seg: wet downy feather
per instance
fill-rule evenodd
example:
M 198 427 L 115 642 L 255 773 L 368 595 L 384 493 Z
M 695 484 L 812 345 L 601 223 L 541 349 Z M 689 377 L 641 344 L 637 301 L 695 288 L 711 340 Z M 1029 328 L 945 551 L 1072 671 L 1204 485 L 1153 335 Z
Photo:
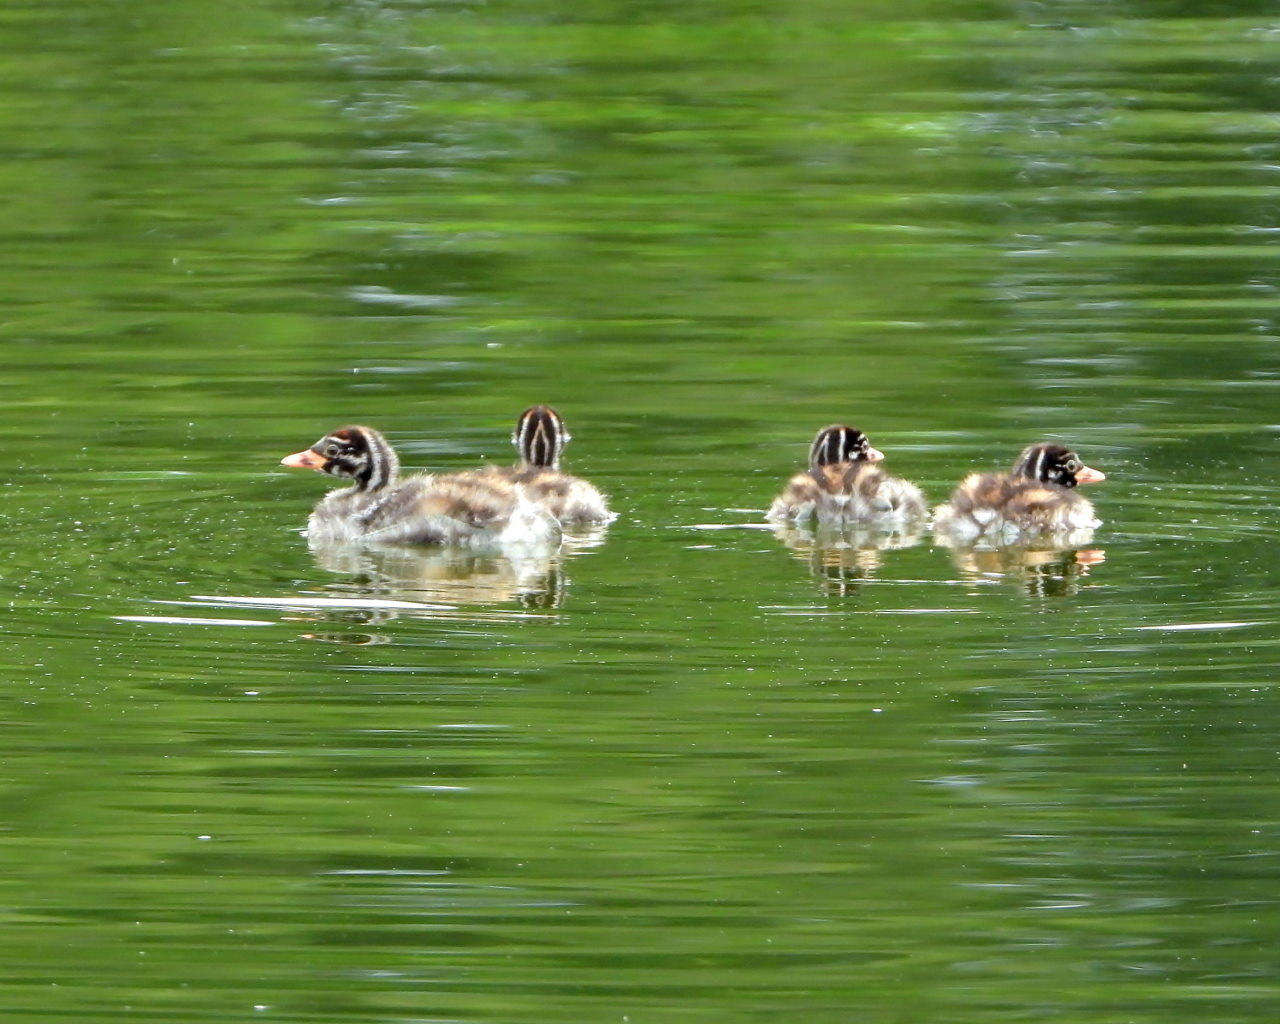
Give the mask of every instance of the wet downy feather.
M 810 447 L 809 469 L 792 477 L 769 509 L 766 517 L 776 522 L 814 522 L 833 527 L 844 524 L 884 528 L 895 528 L 927 517 L 927 507 L 922 493 L 914 484 L 884 472 L 878 464 L 884 457 L 859 429 L 837 424 L 819 430 Z
M 571 438 L 560 415 L 548 405 L 537 405 L 525 410 L 517 421 L 512 440 L 520 455 L 520 462 L 514 467 L 489 467 L 477 473 L 488 479 L 520 485 L 530 502 L 544 509 L 564 526 L 609 523 L 615 516 L 609 509 L 605 496 L 588 481 L 560 470 L 559 463 L 566 445 Z
M 283 466 L 309 468 L 351 481 L 351 485 L 331 491 L 317 504 L 308 521 L 308 540 L 317 545 L 356 541 L 396 544 L 454 545 L 472 547 L 497 547 L 519 543 L 558 544 L 560 533 L 558 522 L 529 498 L 520 482 L 484 479 L 473 473 L 398 477 L 398 458 L 381 433 L 366 426 L 347 426 L 329 433 L 308 449 L 282 459 Z
M 974 473 L 965 478 L 946 502 L 935 510 L 935 533 L 944 540 L 968 544 L 983 540 L 996 544 L 1005 544 L 1032 537 L 1075 534 L 1100 526 L 1093 505 L 1076 490 L 1078 484 L 1102 481 L 1105 475 L 1086 466 L 1074 452 L 1062 445 L 1043 443 L 1026 447 L 1008 473 Z

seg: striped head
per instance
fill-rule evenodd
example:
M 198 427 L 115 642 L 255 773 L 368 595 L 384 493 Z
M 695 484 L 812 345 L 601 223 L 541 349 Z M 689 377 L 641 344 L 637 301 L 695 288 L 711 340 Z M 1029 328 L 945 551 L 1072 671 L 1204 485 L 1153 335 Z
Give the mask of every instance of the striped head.
M 872 447 L 866 435 L 861 431 L 851 427 L 837 424 L 825 427 L 815 436 L 810 449 L 810 467 L 815 469 L 821 466 L 852 462 L 878 462 L 884 458 L 884 454 Z
M 557 469 L 564 449 L 571 438 L 559 414 L 549 406 L 537 405 L 526 410 L 520 417 L 512 436 L 512 441 L 518 450 L 523 464 L 527 467 L 535 467 Z
M 282 465 L 293 468 L 309 468 L 355 482 L 356 489 L 362 491 L 375 491 L 388 485 L 394 480 L 398 470 L 398 460 L 394 451 L 378 431 L 365 426 L 346 426 L 327 434 L 308 449 L 288 456 L 281 460 Z
M 1085 465 L 1075 452 L 1061 445 L 1046 443 L 1040 443 L 1028 447 L 1021 453 L 1012 470 L 1012 475 L 1030 478 L 1042 483 L 1050 483 L 1069 488 L 1073 488 L 1079 484 L 1100 482 L 1106 479 L 1104 474 Z

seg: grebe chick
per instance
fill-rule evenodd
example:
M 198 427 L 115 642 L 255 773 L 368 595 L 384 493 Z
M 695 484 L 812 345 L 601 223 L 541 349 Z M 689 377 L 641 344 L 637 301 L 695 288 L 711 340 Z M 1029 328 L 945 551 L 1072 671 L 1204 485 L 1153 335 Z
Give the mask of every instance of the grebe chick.
M 480 473 L 486 476 L 512 482 L 522 487 L 528 499 L 543 508 L 563 525 L 574 525 L 608 523 L 614 518 L 603 494 L 586 480 L 559 470 L 559 463 L 565 447 L 571 438 L 560 415 L 550 406 L 536 405 L 525 410 L 518 420 L 511 439 L 520 454 L 520 463 L 513 467 L 490 467 Z
M 1077 485 L 1104 481 L 1106 475 L 1085 465 L 1075 452 L 1059 444 L 1042 443 L 1029 446 L 1022 452 L 1009 473 L 972 473 L 955 489 L 949 501 L 935 509 L 935 534 L 960 544 L 972 544 L 981 539 L 1000 545 L 1031 537 L 1089 531 L 1101 524 L 1091 503 L 1076 491 Z
M 294 468 L 309 468 L 352 482 L 351 486 L 332 490 L 317 504 L 308 521 L 307 536 L 313 546 L 362 540 L 380 543 L 492 547 L 513 544 L 559 544 L 559 523 L 526 497 L 523 486 L 511 481 L 481 479 L 475 474 L 419 475 L 398 479 L 398 458 L 381 433 L 369 427 L 352 425 L 328 433 L 308 449 L 283 458 L 280 464 Z
M 837 424 L 825 427 L 817 433 L 810 447 L 809 469 L 792 477 L 770 508 L 766 518 L 776 522 L 799 522 L 812 521 L 825 526 L 859 525 L 887 529 L 898 527 L 927 517 L 927 509 L 923 495 L 916 485 L 881 471 L 878 464 L 885 456 L 872 446 L 863 431 Z

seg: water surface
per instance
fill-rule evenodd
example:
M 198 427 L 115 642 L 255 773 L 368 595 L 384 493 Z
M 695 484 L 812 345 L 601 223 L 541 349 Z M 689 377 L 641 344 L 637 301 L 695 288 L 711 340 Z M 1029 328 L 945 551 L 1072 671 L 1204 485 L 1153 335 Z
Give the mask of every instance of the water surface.
M 4 393 L 10 425 L 6 526 L 4 1003 L 8 1020 L 530 1021 L 1245 1022 L 1274 1017 L 1276 514 L 1275 27 L 1262 7 L 1071 3 L 1020 7 L 810 3 L 779 10 L 723 0 L 699 5 L 508 3 L 11 8 L 0 21 L 6 76 Z M 512 457 L 506 435 L 521 408 L 555 403 L 575 435 L 567 463 L 610 493 L 620 516 L 606 532 L 542 562 L 398 551 L 315 558 L 299 532 L 326 482 L 277 462 L 344 421 L 378 425 L 412 468 L 453 469 Z M 957 558 L 932 544 L 824 549 L 766 528 L 761 517 L 820 425 L 852 421 L 936 502 L 969 470 L 1003 467 L 1031 440 L 1065 438 L 1109 478 L 1092 493 L 1104 522 L 1088 552 Z

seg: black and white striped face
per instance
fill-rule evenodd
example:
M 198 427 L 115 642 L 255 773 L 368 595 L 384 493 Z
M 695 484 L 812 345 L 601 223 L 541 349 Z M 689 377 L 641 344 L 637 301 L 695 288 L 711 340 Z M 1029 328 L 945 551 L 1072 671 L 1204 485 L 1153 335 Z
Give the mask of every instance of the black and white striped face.
M 844 425 L 831 425 L 820 430 L 810 446 L 810 468 L 847 462 L 878 462 L 884 458 L 883 453 L 873 448 L 863 431 Z
M 378 431 L 363 426 L 347 426 L 327 434 L 308 449 L 282 459 L 282 465 L 294 468 L 309 468 L 344 479 L 353 480 L 359 490 L 376 490 L 389 484 L 394 478 L 398 469 L 398 460 L 393 450 Z
M 539 405 L 527 409 L 518 420 L 512 439 L 525 465 L 554 469 L 558 467 L 560 457 L 570 437 L 559 414 L 549 406 Z
M 1014 466 L 1012 475 L 1029 477 L 1043 483 L 1050 483 L 1069 488 L 1085 483 L 1100 482 L 1105 479 L 1104 474 L 1085 465 L 1076 453 L 1062 445 L 1042 443 L 1030 446 L 1023 451 Z

